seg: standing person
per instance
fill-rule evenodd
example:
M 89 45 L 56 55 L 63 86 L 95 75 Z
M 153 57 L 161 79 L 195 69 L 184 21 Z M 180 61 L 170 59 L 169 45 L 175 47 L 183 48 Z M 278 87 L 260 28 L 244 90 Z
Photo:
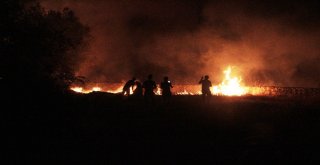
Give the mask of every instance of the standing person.
M 199 82 L 200 85 L 201 83 L 202 87 L 202 96 L 204 101 L 208 100 L 208 97 L 211 97 L 211 93 L 210 88 L 212 85 L 210 79 L 209 81 L 209 76 L 207 75 L 205 75 L 204 79 L 202 76 Z
M 168 103 L 169 102 L 172 95 L 171 90 L 172 87 L 173 89 L 172 83 L 170 82 L 168 77 L 166 75 L 163 80 L 163 82 L 161 82 L 160 87 L 162 91 L 162 95 L 164 103 Z
M 133 86 L 134 88 L 136 78 L 134 76 L 132 79 L 127 81 L 124 86 L 123 88 L 122 95 L 126 95 L 129 96 L 130 94 L 130 88 L 131 88 L 133 92 Z
M 144 80 L 142 87 L 144 88 L 144 97 L 146 102 L 148 103 L 152 102 L 153 104 L 155 95 L 154 91 L 157 87 L 155 81 L 151 79 L 153 78 L 152 74 L 150 74 L 149 73 L 148 78 L 145 82 Z

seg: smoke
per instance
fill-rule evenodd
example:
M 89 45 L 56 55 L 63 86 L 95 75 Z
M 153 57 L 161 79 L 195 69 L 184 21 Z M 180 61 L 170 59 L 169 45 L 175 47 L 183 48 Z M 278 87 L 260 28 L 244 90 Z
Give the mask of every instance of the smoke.
M 212 1 L 208 0 L 196 1 L 189 0 L 185 1 L 164 0 L 160 1 L 139 0 L 131 1 L 112 0 L 106 1 L 64 0 L 57 1 L 51 0 L 43 0 L 42 4 L 47 8 L 59 10 L 65 7 L 69 7 L 74 10 L 84 24 L 90 27 L 93 38 L 90 50 L 85 53 L 85 60 L 81 64 L 78 74 L 87 77 L 90 81 L 105 82 L 118 82 L 135 76 L 143 80 L 148 74 L 152 73 L 157 81 L 161 81 L 163 76 L 168 76 L 176 83 L 196 83 L 202 75 L 208 74 L 213 83 L 220 83 L 223 75 L 223 70 L 229 65 L 233 66 L 237 74 L 241 75 L 246 85 L 266 85 L 291 86 L 320 87 L 320 65 L 316 65 L 320 58 L 320 29 L 320 13 L 317 9 L 320 5 L 318 1 L 265 1 L 253 2 L 248 0 L 236 1 Z

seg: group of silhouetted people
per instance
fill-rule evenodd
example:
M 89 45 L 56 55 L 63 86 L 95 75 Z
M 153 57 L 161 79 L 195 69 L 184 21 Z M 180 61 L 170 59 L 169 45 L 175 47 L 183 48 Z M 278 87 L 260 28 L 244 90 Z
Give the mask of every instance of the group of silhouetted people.
M 155 92 L 154 92 L 157 88 L 156 82 L 153 79 L 153 75 L 149 74 L 146 80 L 142 83 L 139 81 L 134 77 L 126 82 L 123 88 L 122 95 L 127 96 L 132 96 L 137 98 L 144 97 L 145 102 L 150 103 L 154 103 L 155 99 Z M 171 82 L 170 81 L 168 76 L 165 76 L 160 84 L 160 87 L 164 103 L 169 103 L 172 95 L 171 88 L 173 88 L 173 86 Z M 204 101 L 208 101 L 208 99 L 211 95 L 210 87 L 212 86 L 211 82 L 208 75 L 206 75 L 200 79 L 199 84 L 201 84 L 202 88 L 202 93 L 203 99 Z M 132 94 L 130 94 L 130 91 L 132 91 Z
M 127 96 L 132 96 L 138 98 L 143 96 L 145 101 L 148 103 L 154 103 L 155 97 L 155 92 L 154 92 L 157 88 L 156 82 L 153 79 L 153 75 L 151 74 L 149 74 L 146 80 L 142 83 L 139 81 L 134 77 L 126 82 L 123 88 L 122 95 Z M 171 95 L 172 97 L 171 88 L 174 88 L 169 80 L 168 76 L 165 76 L 163 80 L 163 82 L 161 82 L 160 86 L 162 93 L 163 99 L 165 102 L 169 102 Z M 130 94 L 130 91 L 132 91 L 132 94 Z

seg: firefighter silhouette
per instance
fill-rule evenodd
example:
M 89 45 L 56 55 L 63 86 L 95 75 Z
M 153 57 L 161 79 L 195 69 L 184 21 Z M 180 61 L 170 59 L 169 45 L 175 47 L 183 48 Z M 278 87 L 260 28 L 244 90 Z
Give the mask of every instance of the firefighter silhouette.
M 156 83 L 152 78 L 153 78 L 153 75 L 151 74 L 149 74 L 147 80 L 144 81 L 142 86 L 144 89 L 144 98 L 147 103 L 154 103 L 155 95 L 154 90 L 157 88 Z
M 201 80 L 200 78 L 199 84 L 201 84 L 202 88 L 201 86 L 202 96 L 204 101 L 208 100 L 208 98 L 212 95 L 210 89 L 210 88 L 212 85 L 208 75 L 203 76 L 205 77 L 201 77 Z
M 133 86 L 134 88 L 136 78 L 134 76 L 133 78 L 127 81 L 124 86 L 122 92 L 123 95 L 129 96 L 130 94 L 130 88 L 131 88 L 133 92 Z
M 171 90 L 172 87 L 173 89 L 172 83 L 170 82 L 168 77 L 166 75 L 163 79 L 163 82 L 161 82 L 160 87 L 162 91 L 162 97 L 164 102 L 167 103 L 169 102 L 172 95 Z

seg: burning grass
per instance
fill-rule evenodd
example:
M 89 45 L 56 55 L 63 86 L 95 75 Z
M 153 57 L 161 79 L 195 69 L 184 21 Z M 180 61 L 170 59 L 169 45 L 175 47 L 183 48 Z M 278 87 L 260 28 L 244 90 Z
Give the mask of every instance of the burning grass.
M 248 87 L 244 87 L 241 83 L 241 78 L 234 76 L 232 78 L 232 67 L 229 66 L 224 72 L 225 77 L 224 78 L 221 84 L 211 87 L 211 91 L 213 95 L 239 96 L 244 95 L 248 93 Z M 76 92 L 83 93 L 89 93 L 97 91 L 112 93 L 120 93 L 122 92 L 123 84 L 116 84 L 118 83 L 112 84 L 103 84 L 99 83 L 101 84 L 93 84 L 89 85 L 86 87 L 76 86 L 72 86 L 71 89 L 72 90 Z M 192 85 L 175 85 L 173 90 L 172 91 L 174 95 L 200 95 L 201 93 L 201 87 L 198 85 L 190 84 Z M 161 95 L 161 91 L 159 86 L 155 92 L 157 95 Z
M 318 88 L 285 87 L 265 86 L 245 86 L 240 75 L 235 75 L 232 71 L 233 67 L 229 66 L 224 72 L 224 76 L 221 83 L 217 85 L 213 85 L 210 89 L 212 94 L 216 96 L 274 96 L 285 95 L 289 96 L 304 95 L 320 95 L 320 89 Z M 83 86 L 76 85 L 72 85 L 70 89 L 76 92 L 81 93 L 87 94 L 93 92 L 103 92 L 116 94 L 120 94 L 125 83 L 88 83 Z M 201 95 L 201 85 L 197 84 L 174 84 L 174 88 L 172 90 L 173 95 Z M 161 95 L 161 90 L 158 84 L 158 88 L 154 91 L 156 95 Z M 130 93 L 132 95 L 132 89 Z

